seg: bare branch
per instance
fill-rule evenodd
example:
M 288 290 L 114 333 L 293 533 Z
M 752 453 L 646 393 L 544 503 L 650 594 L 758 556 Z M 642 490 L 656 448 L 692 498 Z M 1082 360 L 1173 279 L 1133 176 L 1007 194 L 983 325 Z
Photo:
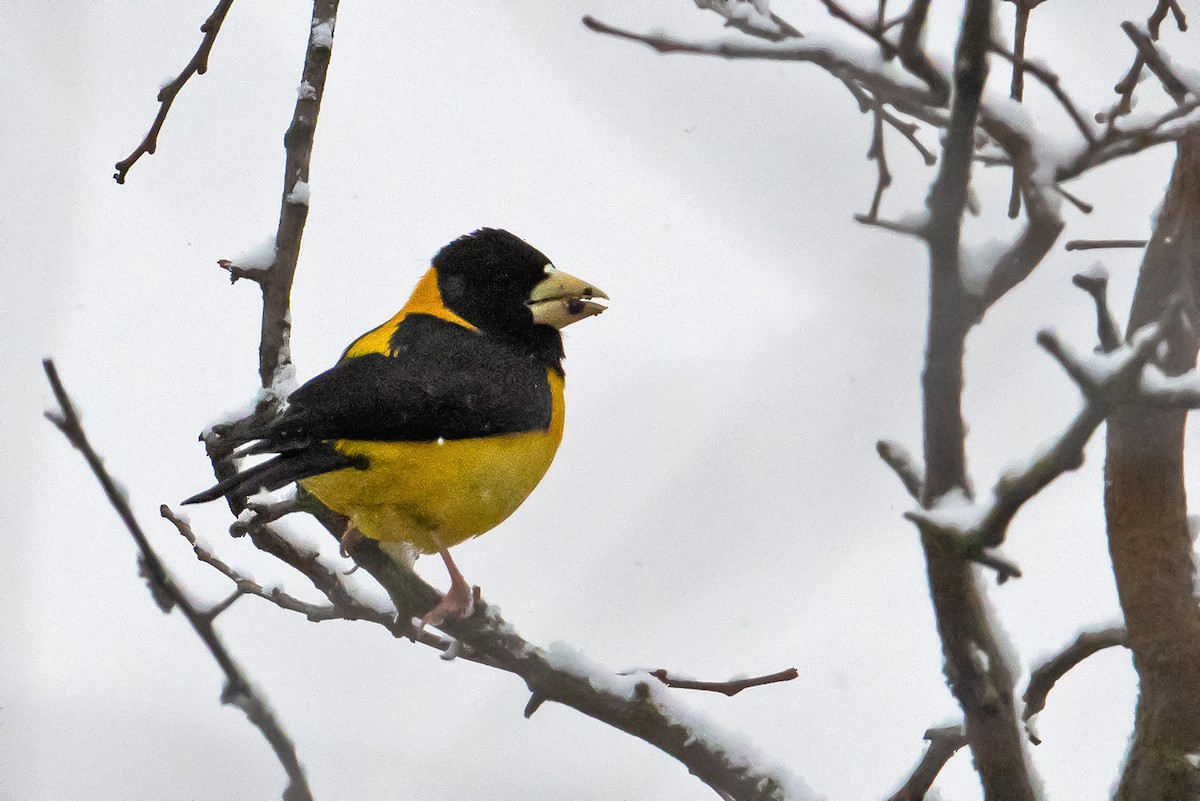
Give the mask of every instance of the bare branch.
M 830 15 L 847 23 L 852 27 L 876 41 L 880 46 L 882 56 L 886 59 L 892 58 L 899 54 L 897 47 L 884 37 L 879 21 L 882 17 L 878 15 L 876 21 L 869 23 L 859 18 L 847 10 L 834 0 L 821 0 L 828 10 Z
M 1038 167 L 1033 150 L 1033 145 L 1024 133 L 1012 127 L 1002 118 L 983 108 L 980 117 L 980 127 L 1009 155 L 1025 203 L 1027 222 L 1017 240 L 1000 257 L 992 267 L 983 294 L 973 312 L 976 323 L 992 305 L 1027 278 L 1050 250 L 1065 225 L 1057 207 L 1048 196 L 1049 187 L 1041 183 L 1037 176 Z
M 1023 49 L 1017 53 L 1013 53 L 997 43 L 993 43 L 991 50 L 1012 63 L 1015 72 L 1019 63 L 1023 75 L 1026 72 L 1033 76 L 1048 89 L 1070 118 L 1077 129 L 1090 146 L 1098 140 L 1098 136 L 1084 114 L 1079 109 L 1069 95 L 1062 88 L 1059 76 L 1036 62 L 1024 61 Z M 1020 95 L 1014 95 L 1014 99 L 1021 100 Z M 1014 87 L 1017 81 L 1014 76 Z M 1023 79 L 1020 86 L 1023 88 Z
M 1159 0 L 1158 5 L 1148 20 L 1148 26 L 1152 40 L 1158 40 L 1160 33 L 1160 27 L 1169 10 L 1174 16 L 1179 31 L 1186 32 L 1188 28 L 1186 17 L 1177 0 Z
M 925 367 L 922 377 L 925 481 L 921 504 L 926 507 L 957 490 L 969 497 L 962 402 L 965 339 L 976 314 L 963 288 L 960 259 L 962 219 L 967 199 L 983 90 L 987 79 L 993 5 L 989 0 L 968 0 L 954 59 L 954 93 L 939 172 L 929 194 L 930 295 Z M 953 540 L 938 539 L 933 529 L 920 524 L 928 579 L 950 687 L 964 714 L 964 726 L 985 797 L 1019 801 L 1033 801 L 1035 794 L 1027 768 L 1013 700 L 1013 677 L 1003 655 L 974 576 L 963 556 L 979 561 L 983 549 L 963 552 Z M 1019 242 L 1013 257 L 1032 258 L 1032 250 Z M 1015 269 L 1009 265 L 1006 272 L 994 271 L 1005 281 Z M 1027 200 L 1039 201 L 1041 196 L 1033 192 Z
M 1111 128 L 1095 145 L 1084 150 L 1072 160 L 1059 166 L 1056 172 L 1056 180 L 1065 181 L 1078 177 L 1092 168 L 1143 151 L 1160 144 L 1177 141 L 1199 122 L 1195 113 L 1200 107 L 1200 99 L 1194 98 L 1165 112 L 1157 118 L 1142 125 L 1126 129 Z
M 1074 641 L 1052 657 L 1043 661 L 1031 671 L 1028 685 L 1022 697 L 1025 706 L 1022 716 L 1030 739 L 1035 745 L 1041 743 L 1032 726 L 1032 718 L 1044 709 L 1048 695 L 1058 681 L 1089 656 L 1108 648 L 1118 646 L 1128 647 L 1128 636 L 1124 627 L 1111 627 L 1100 630 L 1080 632 Z
M 902 447 L 890 441 L 881 440 L 877 442 L 876 449 L 881 458 L 898 476 L 908 492 L 914 499 L 918 500 L 922 497 L 924 480 L 923 471 L 919 465 L 915 463 L 910 453 Z
M 1101 352 L 1110 353 L 1118 349 L 1121 344 L 1121 334 L 1120 327 L 1111 313 L 1107 300 L 1107 287 L 1108 279 L 1101 269 L 1095 269 L 1091 272 L 1077 274 L 1072 278 L 1073 283 L 1091 296 L 1096 306 L 1097 318 L 1097 333 Z
M 1133 23 L 1126 21 L 1121 24 L 1121 28 L 1136 46 L 1142 62 L 1159 80 L 1167 94 L 1178 104 L 1182 104 L 1186 98 L 1189 92 L 1187 85 L 1176 75 L 1165 61 L 1150 37 Z
M 298 259 L 301 240 L 308 211 L 307 189 L 313 142 L 331 56 L 339 0 L 314 0 L 311 32 L 306 52 L 301 85 L 306 90 L 298 92 L 293 118 L 284 138 L 286 157 L 280 214 L 276 240 L 276 255 L 269 278 L 262 283 L 263 303 L 259 372 L 263 388 L 270 388 L 291 369 L 290 343 L 290 292 Z
M 831 47 L 802 40 L 796 42 L 790 41 L 777 44 L 755 44 L 733 41 L 706 43 L 689 42 L 656 33 L 639 34 L 600 21 L 589 15 L 581 19 L 585 26 L 594 31 L 619 38 L 644 44 L 663 54 L 674 53 L 717 56 L 735 60 L 743 59 L 806 62 L 815 64 L 836 77 L 854 79 L 873 91 L 883 91 L 886 101 L 904 112 L 924 121 L 945 124 L 939 115 L 929 111 L 930 94 L 899 83 L 865 67 Z
M 963 293 L 960 268 L 962 218 L 967 205 L 971 165 L 974 153 L 975 129 L 988 72 L 987 51 L 990 40 L 990 0 L 969 0 L 955 59 L 955 91 L 948 132 L 943 144 L 943 157 L 929 195 L 930 312 L 926 366 L 923 377 L 926 480 L 924 504 L 956 487 L 967 488 L 964 447 L 965 433 L 960 405 L 962 390 L 962 346 L 970 322 L 962 315 Z
M 922 41 L 930 4 L 930 0 L 913 0 L 908 12 L 904 17 L 898 47 L 898 54 L 904 66 L 911 72 L 923 80 L 929 86 L 931 104 L 935 106 L 944 106 L 950 98 L 950 82 L 932 63 L 922 47 Z
M 686 689 L 719 693 L 731 697 L 745 689 L 794 680 L 800 675 L 795 667 L 768 675 L 718 682 L 692 680 L 672 677 L 666 669 L 646 671 L 669 688 Z
M 1011 60 L 1012 66 L 1010 97 L 1019 103 L 1023 100 L 1025 64 L 1025 48 L 1031 7 L 1024 3 L 1016 3 L 1014 42 L 1014 49 Z M 1008 216 L 1014 220 L 1020 212 L 1021 198 L 1017 175 L 1015 169 L 1012 177 Z
M 1123 239 L 1097 240 L 1076 239 L 1068 241 L 1065 245 L 1065 250 L 1070 251 L 1096 249 L 1108 249 L 1131 248 L 1136 249 L 1145 248 L 1147 240 Z
M 1140 393 L 1140 376 L 1165 336 L 1166 326 L 1164 322 L 1139 331 L 1123 354 L 1112 357 L 1112 364 L 1102 371 L 1079 362 L 1050 331 L 1038 334 L 1038 343 L 1056 359 L 1080 388 L 1085 398 L 1084 408 L 1050 446 L 1029 460 L 1026 464 L 999 477 L 989 502 L 971 507 L 969 517 L 958 507 L 948 517 L 938 508 L 906 513 L 905 517 L 916 523 L 926 535 L 935 534 L 952 544 L 959 544 L 967 558 L 987 565 L 980 557 L 1004 542 L 1010 522 L 1024 504 L 1060 475 L 1079 468 L 1083 463 L 1085 445 L 1113 407 Z M 1176 302 L 1167 311 L 1163 321 L 1172 319 L 1180 313 Z
M 204 34 L 200 45 L 188 63 L 175 79 L 161 88 L 157 97 L 161 106 L 148 132 L 140 143 L 126 159 L 116 163 L 114 178 L 118 184 L 124 184 L 126 176 L 131 167 L 144 155 L 152 154 L 156 151 L 157 139 L 174 100 L 186 82 L 195 74 L 204 74 L 207 70 L 209 56 L 224 19 L 234 0 L 219 0 L 217 5 L 200 29 Z
M 172 523 L 180 534 L 189 542 L 198 560 L 213 567 L 232 581 L 237 588 L 236 595 L 253 595 L 265 599 L 286 610 L 298 612 L 305 615 L 312 622 L 335 619 L 353 619 L 358 616 L 346 615 L 333 604 L 325 605 L 312 604 L 295 597 L 278 587 L 269 590 L 257 582 L 243 576 L 227 564 L 209 549 L 200 543 L 188 521 L 176 515 L 166 504 L 160 506 L 160 513 L 162 517 Z M 214 617 L 220 612 L 210 611 L 210 617 Z
M 496 610 L 479 598 L 476 613 L 466 620 L 447 619 L 441 628 L 477 655 L 488 659 L 496 667 L 523 678 L 532 696 L 524 714 L 529 715 L 546 700 L 563 704 L 656 746 L 681 762 L 694 775 L 719 792 L 739 801 L 782 801 L 791 776 L 785 769 L 765 764 L 748 765 L 734 756 L 736 750 L 694 730 L 691 721 L 696 713 L 683 709 L 675 696 L 650 673 L 623 676 L 591 663 L 576 653 L 541 649 L 524 640 Z M 388 558 L 373 541 L 366 540 L 355 549 L 354 559 L 387 589 L 398 609 L 418 616 L 436 604 L 438 593 L 408 569 Z
M 1067 190 L 1059 183 L 1056 182 L 1054 186 L 1055 191 L 1064 199 L 1068 201 L 1080 211 L 1085 214 L 1091 214 L 1094 210 L 1094 206 L 1084 201 Z
M 968 743 L 961 726 L 945 726 L 926 730 L 924 738 L 929 744 L 921 759 L 904 785 L 889 797 L 888 801 L 924 801 L 937 776 L 945 765 L 955 753 Z
M 738 4 L 739 0 L 694 0 L 699 8 L 713 11 L 725 19 L 726 27 L 734 28 L 748 35 L 769 41 L 777 42 L 789 38 L 798 38 L 802 36 L 801 32 L 772 11 L 767 18 L 776 26 L 777 30 L 770 30 L 761 25 L 756 25 L 752 19 L 733 13 L 734 7 Z M 740 2 L 750 3 L 752 0 L 740 0 Z
M 47 359 L 42 363 L 61 411 L 47 415 L 85 459 L 109 500 L 139 548 L 141 569 L 157 592 L 170 597 L 172 605 L 179 608 L 221 669 L 226 679 L 220 700 L 242 710 L 269 743 L 288 777 L 289 783 L 283 794 L 284 801 L 311 801 L 312 797 L 292 742 L 266 703 L 246 677 L 217 635 L 209 615 L 195 607 L 169 574 L 136 519 L 125 495 L 104 467 L 103 461 L 89 443 L 78 416 L 52 361 Z
M 892 182 L 892 175 L 888 167 L 884 138 L 884 121 L 882 113 L 882 105 L 875 100 L 873 131 L 872 139 L 867 154 L 867 158 L 876 161 L 878 170 L 877 182 L 870 207 L 866 216 L 869 221 L 877 221 L 882 198 L 885 191 Z

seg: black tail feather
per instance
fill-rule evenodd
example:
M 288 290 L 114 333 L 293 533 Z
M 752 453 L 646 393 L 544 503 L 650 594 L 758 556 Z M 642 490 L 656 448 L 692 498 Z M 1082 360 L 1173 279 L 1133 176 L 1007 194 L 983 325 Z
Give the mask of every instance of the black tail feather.
M 185 505 L 213 501 L 225 496 L 236 497 L 245 497 L 264 490 L 273 491 L 297 480 L 332 471 L 351 467 L 362 469 L 366 467 L 365 460 L 343 454 L 328 443 L 319 443 L 300 450 L 288 452 L 239 472 L 205 491 L 196 494 L 182 501 Z

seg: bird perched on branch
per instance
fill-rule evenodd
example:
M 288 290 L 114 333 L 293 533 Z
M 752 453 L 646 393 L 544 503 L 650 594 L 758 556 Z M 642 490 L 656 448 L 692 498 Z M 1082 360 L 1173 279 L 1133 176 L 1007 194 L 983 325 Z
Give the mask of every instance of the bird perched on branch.
M 564 412 L 561 328 L 604 311 L 605 294 L 588 283 L 556 269 L 542 253 L 507 231 L 483 228 L 443 247 L 403 308 L 389 321 L 354 340 L 337 364 L 290 394 L 285 412 L 246 440 L 254 440 L 241 454 L 277 454 L 184 501 L 194 503 L 273 490 L 295 481 L 329 508 L 349 518 L 345 544 L 356 531 L 379 542 L 395 559 L 407 552 L 440 553 L 451 576 L 451 589 L 422 622 L 438 625 L 448 616 L 469 616 L 473 593 L 454 563 L 447 548 L 488 531 L 507 518 L 533 490 L 550 466 L 563 435 Z

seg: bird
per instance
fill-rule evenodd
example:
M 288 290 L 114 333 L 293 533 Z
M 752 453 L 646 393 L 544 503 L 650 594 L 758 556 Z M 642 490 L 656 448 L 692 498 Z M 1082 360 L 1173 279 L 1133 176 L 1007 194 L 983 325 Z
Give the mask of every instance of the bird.
M 389 556 L 410 565 L 416 555 L 439 553 L 451 578 L 450 589 L 420 623 L 425 626 L 472 615 L 474 593 L 450 555 L 449 548 L 487 532 L 508 518 L 536 487 L 552 463 L 563 435 L 565 411 L 562 328 L 605 311 L 608 296 L 590 283 L 557 269 L 544 254 L 505 229 L 481 228 L 457 238 L 439 250 L 403 307 L 391 319 L 354 339 L 334 366 L 289 393 L 284 411 L 237 442 L 239 455 L 274 454 L 184 501 L 188 505 L 275 490 L 295 482 L 324 505 L 348 519 L 342 551 L 358 534 L 377 541 Z

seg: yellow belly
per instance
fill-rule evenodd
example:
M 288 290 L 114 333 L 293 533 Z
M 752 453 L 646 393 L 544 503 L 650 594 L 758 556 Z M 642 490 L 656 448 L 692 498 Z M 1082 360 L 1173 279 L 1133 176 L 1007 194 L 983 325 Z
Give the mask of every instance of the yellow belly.
M 549 468 L 561 440 L 564 415 L 562 378 L 551 370 L 552 413 L 550 427 L 546 430 L 471 439 L 430 442 L 380 442 L 341 440 L 334 445 L 346 454 L 366 456 L 369 465 L 366 470 L 344 469 L 301 480 L 302 486 L 328 507 L 350 518 L 353 525 L 365 536 L 385 542 L 408 542 L 426 554 L 438 550 L 434 536 L 448 547 L 488 531 L 510 516 L 533 490 Z

